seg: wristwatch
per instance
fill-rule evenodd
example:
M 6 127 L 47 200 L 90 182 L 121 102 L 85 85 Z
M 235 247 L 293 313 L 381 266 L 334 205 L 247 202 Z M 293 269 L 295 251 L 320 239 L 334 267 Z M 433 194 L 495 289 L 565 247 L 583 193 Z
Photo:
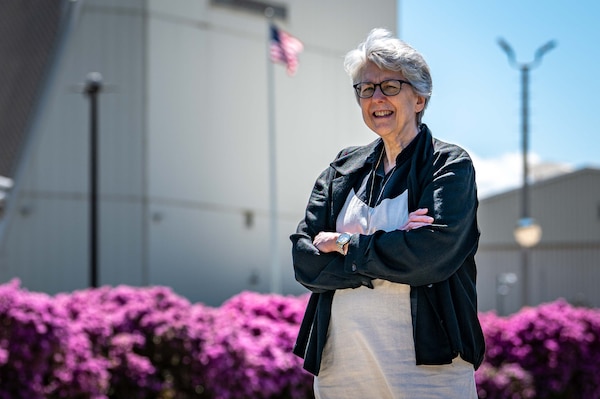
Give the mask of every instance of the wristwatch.
M 338 237 L 336 241 L 336 244 L 338 248 L 338 252 L 339 252 L 344 255 L 346 255 L 346 251 L 345 251 L 344 247 L 350 240 L 352 236 L 351 234 L 347 233 L 341 233 Z

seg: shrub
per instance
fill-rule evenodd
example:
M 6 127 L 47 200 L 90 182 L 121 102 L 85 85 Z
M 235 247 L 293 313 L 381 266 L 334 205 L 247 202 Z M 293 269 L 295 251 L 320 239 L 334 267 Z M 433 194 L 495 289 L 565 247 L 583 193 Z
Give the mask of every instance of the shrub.
M 18 280 L 0 286 L 0 399 L 18 398 L 39 399 L 69 398 L 74 399 L 232 399 L 236 398 L 277 399 L 312 399 L 312 376 L 301 369 L 301 360 L 291 353 L 309 295 L 297 297 L 243 292 L 216 308 L 193 304 L 164 287 L 137 288 L 124 286 L 90 289 L 50 296 L 21 289 Z M 600 310 L 573 307 L 559 300 L 533 308 L 527 308 L 509 317 L 499 317 L 492 312 L 480 314 L 487 347 L 484 363 L 475 375 L 480 398 L 543 399 L 600 399 Z
M 21 290 L 17 279 L 0 287 L 0 398 L 26 398 L 30 399 L 63 398 L 103 398 L 108 387 L 107 359 L 92 356 L 88 340 L 84 336 L 74 333 L 69 324 L 64 310 L 48 295 Z
M 536 398 L 536 395 L 531 374 L 524 370 L 517 364 L 504 364 L 496 368 L 492 366 L 488 363 L 484 363 L 475 374 L 478 395 L 480 399 L 502 399 L 506 398 L 515 399 L 531 399 Z
M 24 291 L 16 280 L 0 287 L 0 399 L 7 398 L 133 399 L 240 398 L 308 398 L 312 396 L 311 376 L 302 370 L 300 360 L 291 353 L 307 297 L 287 297 L 244 292 L 232 298 L 220 308 L 210 308 L 201 304 L 193 304 L 164 287 L 137 288 L 124 286 L 89 289 L 52 296 Z
M 89 339 L 94 355 L 106 358 L 109 362 L 107 370 L 110 374 L 110 389 L 107 397 L 128 399 L 145 398 L 171 398 L 204 397 L 205 385 L 205 367 L 200 360 L 207 334 L 211 331 L 213 310 L 200 304 L 191 305 L 188 301 L 164 287 L 137 288 L 126 286 L 120 286 L 115 288 L 106 287 L 85 290 L 57 296 L 57 302 L 67 311 L 69 322 L 75 331 Z
M 508 365 L 518 365 L 532 377 L 536 398 L 600 398 L 600 320 L 600 310 L 573 307 L 562 299 L 533 308 L 526 308 L 515 314 L 506 318 L 497 317 L 493 313 L 481 314 L 481 320 L 487 345 L 485 363 L 491 367 L 499 370 Z
M 312 376 L 303 371 L 301 359 L 291 354 L 293 346 L 304 311 L 307 298 L 286 297 L 245 292 L 232 298 L 222 306 L 215 316 L 214 332 L 204 354 L 207 366 L 207 380 L 211 381 L 211 388 L 215 399 L 253 398 L 260 399 L 264 398 L 299 399 L 312 397 Z

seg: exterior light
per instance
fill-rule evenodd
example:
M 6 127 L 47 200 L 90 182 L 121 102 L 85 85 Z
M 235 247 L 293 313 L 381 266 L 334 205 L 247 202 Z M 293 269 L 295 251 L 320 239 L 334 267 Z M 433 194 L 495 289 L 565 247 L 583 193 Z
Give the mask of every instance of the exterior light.
M 536 246 L 540 242 L 542 235 L 542 230 L 540 226 L 531 218 L 523 218 L 518 221 L 517 226 L 514 231 L 514 237 L 517 243 L 523 248 L 530 248 Z

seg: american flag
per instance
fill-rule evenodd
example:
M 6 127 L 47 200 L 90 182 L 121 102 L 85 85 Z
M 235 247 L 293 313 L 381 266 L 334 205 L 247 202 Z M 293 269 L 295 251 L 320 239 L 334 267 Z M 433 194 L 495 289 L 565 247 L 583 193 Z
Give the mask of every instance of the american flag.
M 279 63 L 286 65 L 288 75 L 292 76 L 295 74 L 298 64 L 298 55 L 303 49 L 303 45 L 301 41 L 284 31 L 279 29 L 273 24 L 271 26 L 271 33 L 270 56 L 272 62 Z

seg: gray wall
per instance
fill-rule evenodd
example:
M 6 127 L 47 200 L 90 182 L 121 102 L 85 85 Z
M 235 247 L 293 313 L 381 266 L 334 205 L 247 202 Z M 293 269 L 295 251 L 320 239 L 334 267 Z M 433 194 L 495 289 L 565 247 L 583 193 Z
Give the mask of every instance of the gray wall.
M 477 258 L 479 272 L 478 283 L 480 309 L 485 311 L 499 308 L 507 313 L 515 312 L 525 304 L 534 305 L 562 298 L 571 302 L 596 307 L 600 307 L 600 291 L 596 288 L 600 277 L 600 169 L 583 169 L 575 172 L 535 183 L 531 188 L 531 215 L 542 228 L 542 240 L 537 246 L 527 251 L 526 278 L 523 269 L 523 255 L 513 238 L 513 231 L 520 216 L 520 189 L 481 200 L 478 216 L 481 232 L 481 243 Z M 515 273 L 519 279 L 504 296 L 497 294 L 496 278 L 502 273 Z

